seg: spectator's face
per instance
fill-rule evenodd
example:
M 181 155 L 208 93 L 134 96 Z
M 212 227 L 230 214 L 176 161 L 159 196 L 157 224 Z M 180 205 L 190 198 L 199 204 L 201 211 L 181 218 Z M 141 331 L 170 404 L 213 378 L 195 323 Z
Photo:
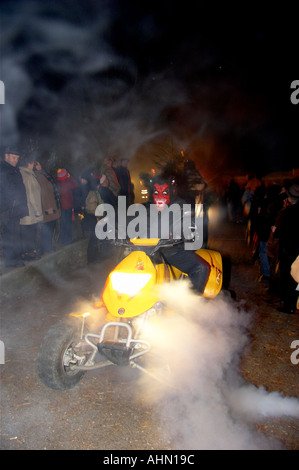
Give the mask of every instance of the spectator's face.
M 13 154 L 5 154 L 5 161 L 11 165 L 11 166 L 16 167 L 18 163 L 19 159 L 19 155 Z

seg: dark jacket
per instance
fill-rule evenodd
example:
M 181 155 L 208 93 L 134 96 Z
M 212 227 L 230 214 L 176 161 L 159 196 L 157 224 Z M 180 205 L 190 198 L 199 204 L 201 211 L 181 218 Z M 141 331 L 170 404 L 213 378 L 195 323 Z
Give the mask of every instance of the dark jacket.
M 119 166 L 116 171 L 116 174 L 121 188 L 120 191 L 119 195 L 125 195 L 127 196 L 131 194 L 131 177 L 128 168 L 121 166 Z
M 98 191 L 99 191 L 101 197 L 104 203 L 112 205 L 114 207 L 116 207 L 117 203 L 117 198 L 113 193 L 108 187 L 100 186 Z
M 54 181 L 44 170 L 40 170 L 35 172 L 35 176 L 41 187 L 41 196 L 43 215 L 43 222 L 49 222 L 58 219 L 61 215 L 59 203 L 57 199 L 58 191 Z
M 0 222 L 5 223 L 10 219 L 20 219 L 25 216 L 29 215 L 27 204 L 26 190 L 23 181 L 22 176 L 18 167 L 14 167 L 5 161 L 2 161 L 0 168 Z
M 290 262 L 294 261 L 299 254 L 299 201 L 298 203 L 290 206 L 286 208 L 282 211 L 280 227 L 277 229 L 279 238 L 280 259 L 287 258 Z

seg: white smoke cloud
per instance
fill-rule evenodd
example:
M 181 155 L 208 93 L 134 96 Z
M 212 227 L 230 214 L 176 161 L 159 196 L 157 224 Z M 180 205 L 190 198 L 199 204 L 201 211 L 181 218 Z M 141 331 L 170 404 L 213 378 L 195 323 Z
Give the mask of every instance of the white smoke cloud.
M 161 299 L 172 313 L 157 324 L 157 328 L 153 327 L 151 339 L 155 353 L 167 364 L 162 375 L 158 375 L 161 383 L 148 377 L 141 379 L 141 387 L 148 400 L 155 405 L 163 423 L 163 427 L 167 439 L 171 440 L 175 448 L 184 450 L 277 449 L 282 447 L 280 443 L 271 441 L 254 427 L 260 420 L 270 417 L 279 417 L 284 416 L 299 417 L 299 399 L 287 397 L 278 392 L 269 393 L 263 387 L 257 388 L 243 380 L 239 369 L 241 356 L 248 343 L 248 330 L 251 320 L 251 315 L 242 310 L 240 306 L 221 296 L 212 300 L 203 299 L 192 292 L 185 282 L 162 286 Z M 159 374 L 159 366 L 154 372 Z

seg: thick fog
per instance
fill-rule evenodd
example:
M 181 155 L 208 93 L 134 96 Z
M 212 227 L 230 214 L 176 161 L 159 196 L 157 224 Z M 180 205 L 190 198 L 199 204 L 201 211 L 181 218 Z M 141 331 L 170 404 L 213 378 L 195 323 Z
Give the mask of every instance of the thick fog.
M 169 315 L 148 330 L 148 334 L 152 344 L 154 353 L 160 360 L 155 360 L 152 372 L 156 374 L 156 378 L 145 376 L 141 381 L 140 386 L 144 396 L 154 405 L 161 420 L 161 427 L 163 434 L 177 449 L 224 450 L 251 450 L 282 449 L 281 443 L 258 431 L 256 425 L 269 418 L 282 418 L 299 417 L 299 400 L 276 392 L 269 393 L 263 386 L 255 387 L 243 379 L 240 370 L 242 356 L 250 345 L 249 334 L 252 317 L 252 312 L 246 311 L 241 302 L 230 301 L 221 294 L 216 299 L 207 300 L 192 292 L 184 280 L 174 284 L 165 284 L 161 290 L 161 298 L 169 310 Z

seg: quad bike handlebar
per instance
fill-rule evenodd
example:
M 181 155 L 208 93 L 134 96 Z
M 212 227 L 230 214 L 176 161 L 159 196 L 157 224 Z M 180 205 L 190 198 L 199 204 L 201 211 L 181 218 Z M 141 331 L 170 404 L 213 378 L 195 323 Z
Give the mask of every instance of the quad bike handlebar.
M 151 255 L 158 252 L 160 249 L 177 245 L 181 244 L 185 241 L 181 239 L 175 239 L 172 238 L 168 239 L 117 239 L 113 241 L 115 246 L 120 246 L 127 247 L 133 250 L 139 247 L 148 247 L 146 248 L 153 247 L 150 251 Z

